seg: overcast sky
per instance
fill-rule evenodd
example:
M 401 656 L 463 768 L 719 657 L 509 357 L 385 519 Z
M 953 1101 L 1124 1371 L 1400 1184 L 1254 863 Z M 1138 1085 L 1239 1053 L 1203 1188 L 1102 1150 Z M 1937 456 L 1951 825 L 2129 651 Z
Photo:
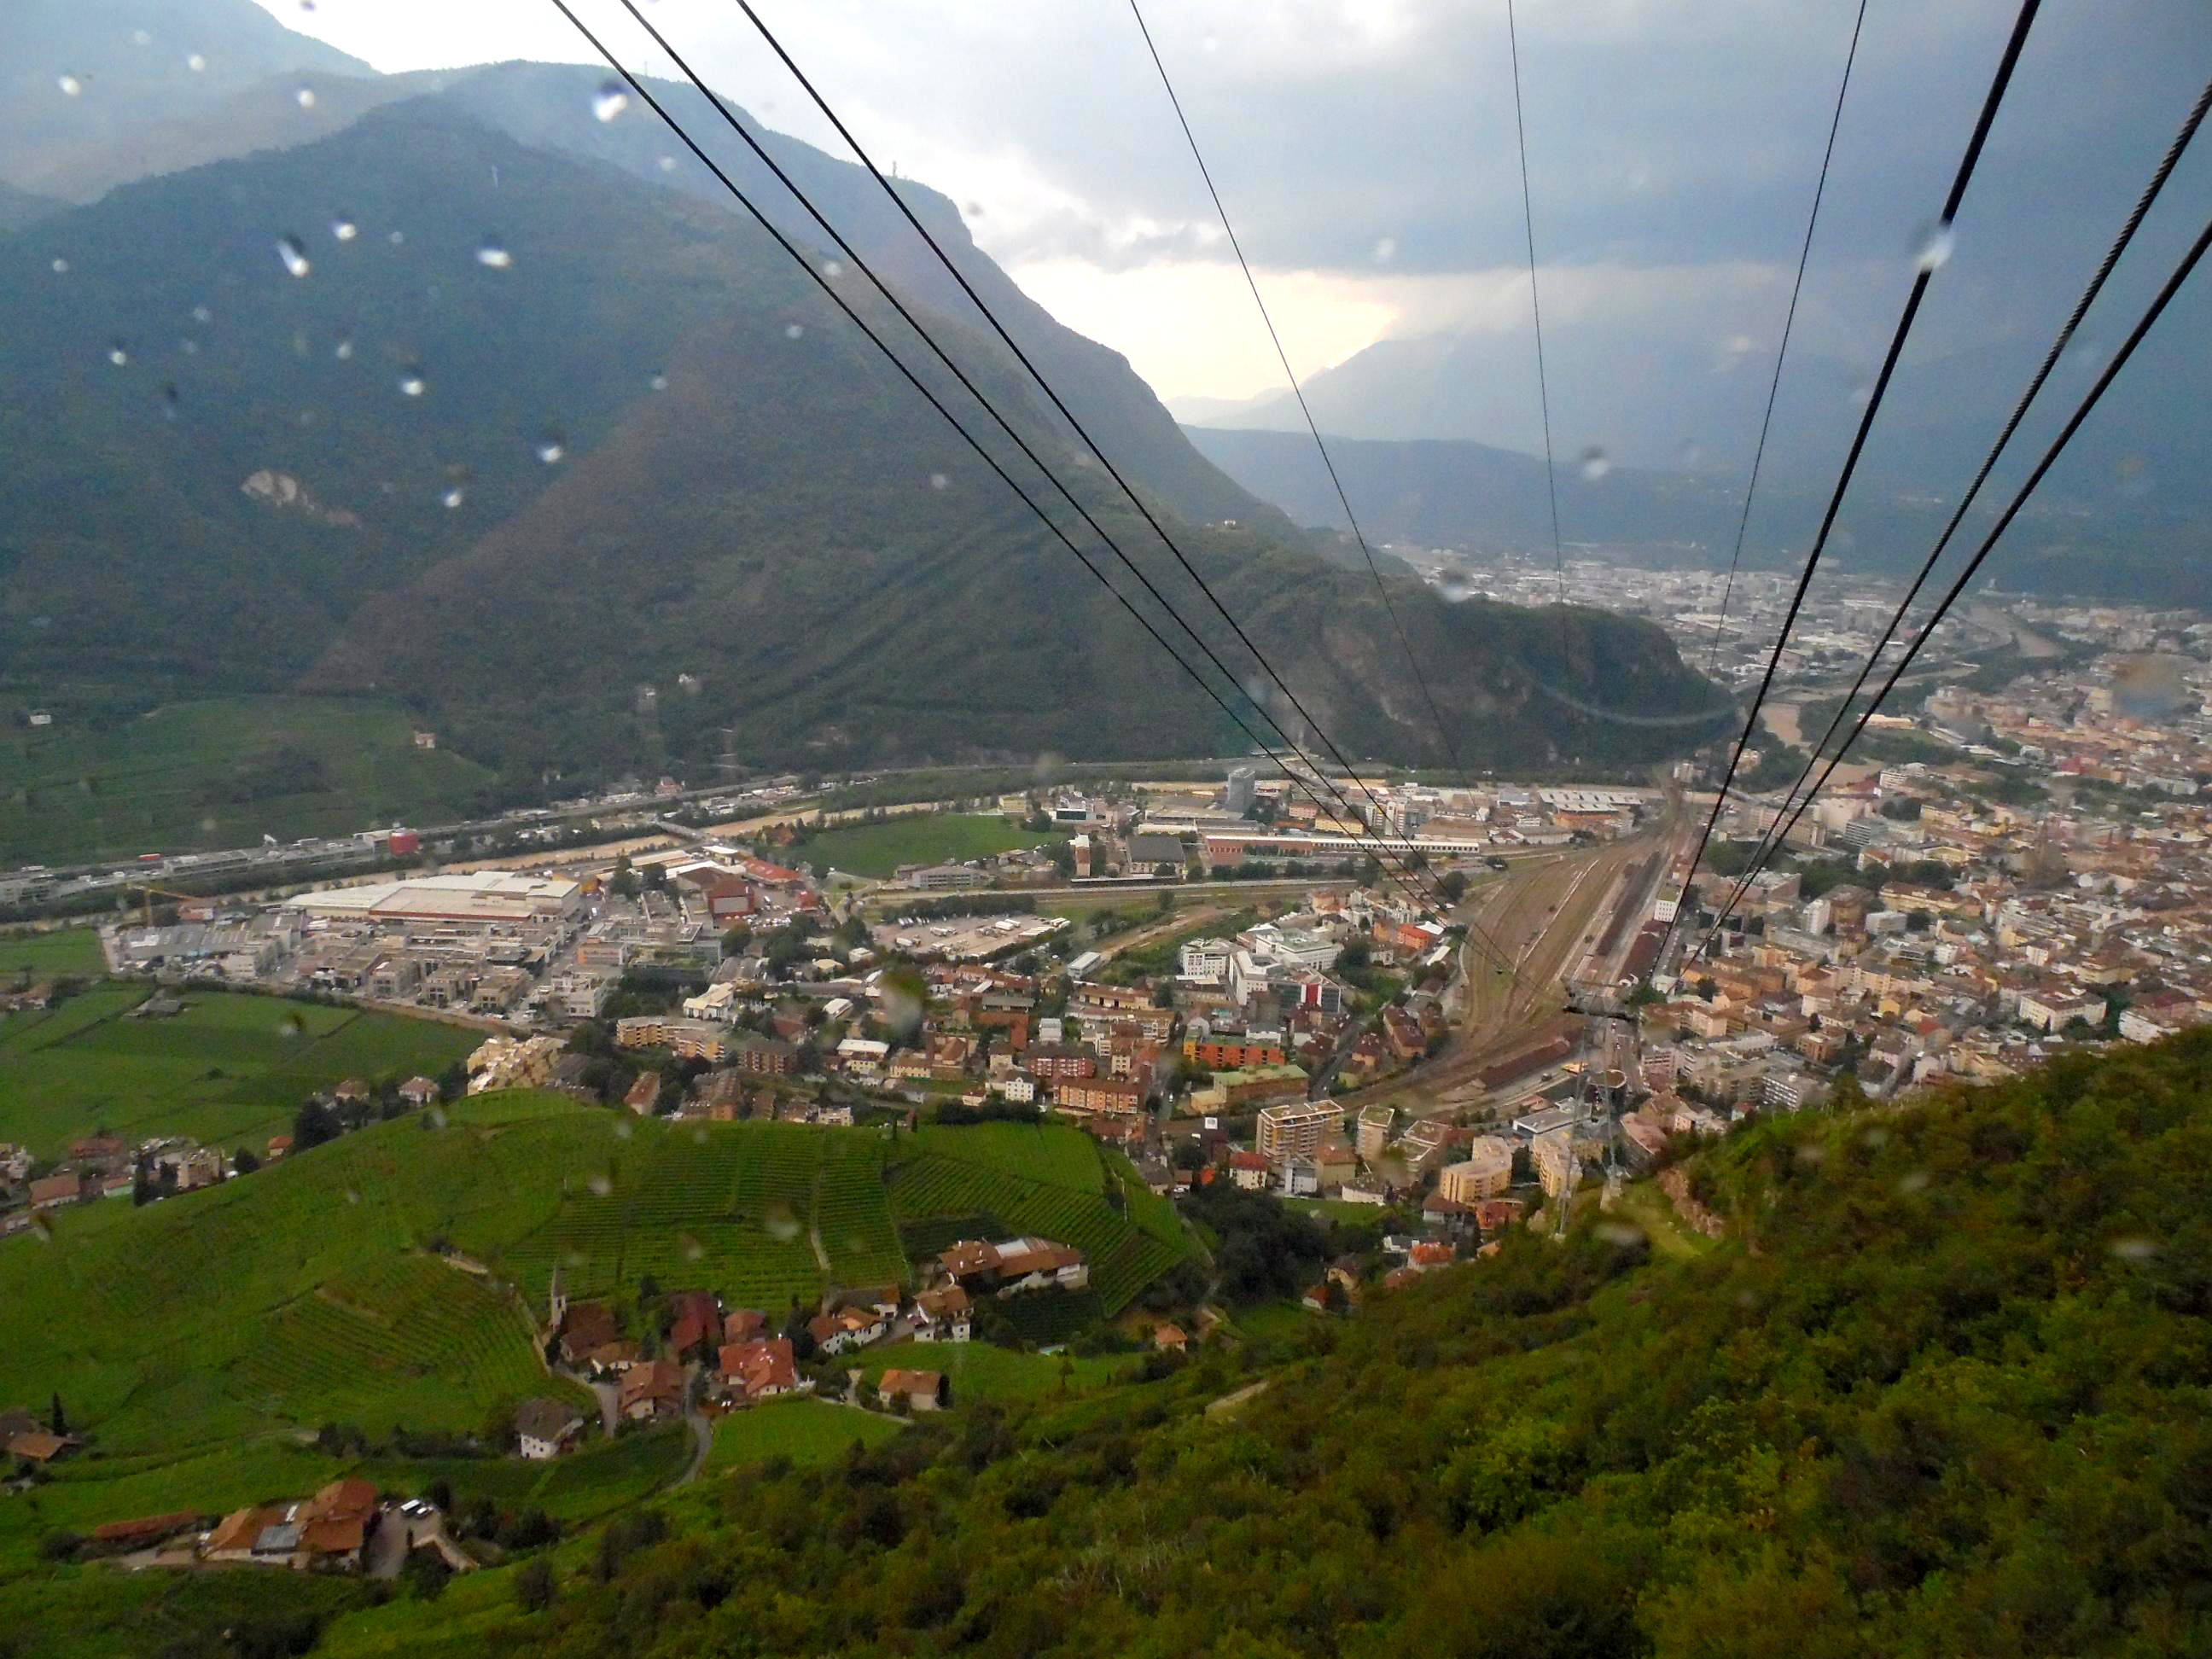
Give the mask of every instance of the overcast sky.
M 763 15 L 875 155 L 960 202 L 980 242 L 1061 320 L 1121 349 L 1164 398 L 1240 397 L 1279 387 L 1281 375 L 1123 0 L 759 0 Z M 1388 336 L 1526 331 L 1528 298 L 1503 0 L 1157 0 L 1147 17 L 1302 377 Z M 1649 335 L 1726 368 L 1771 350 L 1857 0 L 1520 0 L 1532 185 L 1548 324 Z M 1854 358 L 1895 313 L 1895 283 L 1862 306 L 1864 277 L 1906 270 L 1917 224 L 1936 206 L 2016 6 L 2014 0 L 1874 0 L 1855 76 L 1815 272 L 1801 322 L 1807 349 Z M 2197 0 L 2051 0 L 1991 148 L 1986 198 L 2049 219 L 2080 208 L 2085 235 L 2107 234 L 2212 58 L 2212 12 Z M 527 58 L 587 61 L 590 52 L 544 0 L 260 0 L 283 21 L 390 70 Z M 731 0 L 653 0 L 649 15 L 704 72 L 769 124 L 843 153 Z M 2046 326 L 2047 296 L 2022 291 L 2013 253 L 1990 239 L 1953 286 L 1957 319 L 1989 331 Z M 672 72 L 614 0 L 576 3 L 641 68 Z

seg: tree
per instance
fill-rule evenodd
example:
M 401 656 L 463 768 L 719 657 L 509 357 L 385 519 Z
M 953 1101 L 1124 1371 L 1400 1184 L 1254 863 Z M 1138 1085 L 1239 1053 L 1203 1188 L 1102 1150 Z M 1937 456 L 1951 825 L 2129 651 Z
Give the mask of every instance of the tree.
M 293 1129 L 293 1152 L 296 1154 L 335 1139 L 343 1133 L 342 1126 L 329 1105 L 320 1100 L 311 1099 L 302 1104 L 295 1115 Z
M 526 1613 L 544 1613 L 551 1607 L 557 1597 L 557 1583 L 550 1563 L 543 1555 L 533 1557 L 524 1563 L 516 1576 L 515 1589 L 518 1602 Z
M 50 1431 L 56 1436 L 66 1436 L 69 1432 L 68 1421 L 61 1396 L 57 1389 L 52 1395 L 49 1420 Z
M 1438 879 L 1438 888 L 1448 902 L 1456 903 L 1464 896 L 1468 886 L 1468 878 L 1463 872 L 1455 870 L 1445 872 Z
M 234 1151 L 232 1158 L 233 1169 L 237 1175 L 245 1176 L 257 1172 L 261 1166 L 261 1160 L 250 1148 L 241 1146 Z

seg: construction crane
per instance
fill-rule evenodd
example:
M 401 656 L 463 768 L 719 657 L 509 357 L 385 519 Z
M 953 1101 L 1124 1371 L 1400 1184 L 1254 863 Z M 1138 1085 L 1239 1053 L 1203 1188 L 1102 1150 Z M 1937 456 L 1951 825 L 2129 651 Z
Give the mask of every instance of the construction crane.
M 180 892 L 164 889 L 145 883 L 131 883 L 129 889 L 142 895 L 142 925 L 150 927 L 153 924 L 151 900 L 156 896 L 187 902 L 199 902 L 204 896 Z

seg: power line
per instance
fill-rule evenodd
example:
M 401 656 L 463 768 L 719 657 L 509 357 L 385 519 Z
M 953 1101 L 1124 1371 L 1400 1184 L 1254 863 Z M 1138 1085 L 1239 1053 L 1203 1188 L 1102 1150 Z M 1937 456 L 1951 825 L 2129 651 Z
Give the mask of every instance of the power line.
M 1399 617 L 1372 550 L 1358 523 L 1344 484 L 1297 377 L 1218 191 L 1137 0 L 1129 0 L 1132 13 L 1238 264 L 1292 393 L 1297 401 L 1349 526 L 1360 549 L 1455 771 L 1462 769 L 1458 750 Z M 1472 919 L 1466 925 L 1496 950 L 1496 943 Z
M 1565 603 L 1566 591 L 1541 322 L 1536 257 L 1517 43 L 1517 32 L 1513 0 L 1506 0 L 1509 45 L 1529 278 L 1550 520 L 1561 605 Z
M 1777 673 L 1790 632 L 1802 605 L 1938 261 L 1923 256 L 1911 288 L 1787 610 L 1742 732 L 1736 742 L 1686 874 L 1674 917 L 1669 919 L 1653 964 L 1656 971 L 1688 899 L 1696 871 L 1727 799 L 1741 761 L 1757 727 L 1759 711 Z M 1981 107 L 1980 113 L 1946 198 L 1936 233 L 1939 238 L 1948 238 L 2041 2 L 2024 0 Z
M 1039 520 L 1083 564 L 1264 754 L 1326 812 L 1329 807 L 1267 743 L 1175 647 L 969 430 L 816 268 L 814 261 L 788 240 L 643 84 L 576 15 L 565 0 L 551 3 L 687 148 L 822 290 Z M 1431 908 L 1426 894 L 1401 877 L 1392 876 L 1424 910 Z
M 1076 512 L 1231 684 L 1237 684 L 1237 676 L 1164 596 L 1081 501 L 1078 499 L 857 251 L 653 24 L 646 19 L 633 0 L 622 0 L 626 10 L 665 53 L 708 103 L 854 264 Z M 1284 729 L 1283 721 L 1268 715 L 1286 746 L 1328 786 L 1339 800 L 1338 811 L 1349 811 L 1349 804 Z M 1428 908 L 1441 902 L 1441 891 L 1431 880 L 1425 884 Z M 1401 852 L 1396 856 L 1401 875 L 1413 875 L 1414 867 Z M 1379 847 L 1388 847 L 1377 837 L 1369 836 Z
M 1845 58 L 1771 379 L 1717 623 L 1706 672 L 1711 678 L 1717 665 L 1778 393 L 1778 390 L 1829 173 L 1867 9 L 1867 0 L 1860 0 Z
M 1371 550 L 1359 526 L 1340 477 L 1281 341 L 1174 86 L 1137 1 L 1130 0 L 1131 10 L 1243 273 L 1288 383 L 1313 439 L 1346 520 L 1359 546 L 1434 720 L 1441 738 L 1455 769 L 1460 766 L 1456 749 L 1399 618 Z
M 1798 775 L 1782 799 L 1785 809 L 1820 763 L 1821 753 L 1851 713 L 1851 708 L 2004 451 L 2179 161 L 2212 106 L 2212 82 L 2208 82 L 2030 380 L 1919 570 Z M 1809 793 L 1784 820 L 1779 812 L 1698 948 L 1706 948 L 1744 894 L 1757 870 L 1777 853 L 1811 801 Z
M 2052 444 L 2010 501 L 1872 701 L 1869 704 L 1797 810 L 1801 812 L 1814 798 L 1897 684 L 2035 489 L 2212 244 L 2212 222 L 2209 222 Z
M 965 295 L 1158 536 L 1253 658 L 1380 815 L 1387 820 L 1387 811 L 1337 744 L 1310 712 L 1203 578 L 1163 524 L 1007 331 L 996 314 L 855 137 L 830 104 L 802 70 L 748 0 L 735 0 L 749 21 Z M 623 2 L 635 15 L 633 0 Z

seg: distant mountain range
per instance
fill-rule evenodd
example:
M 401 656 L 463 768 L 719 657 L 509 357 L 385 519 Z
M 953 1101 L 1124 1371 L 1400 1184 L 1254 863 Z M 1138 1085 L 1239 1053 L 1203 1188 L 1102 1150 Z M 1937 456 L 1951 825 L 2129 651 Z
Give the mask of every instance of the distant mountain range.
M 45 216 L 0 239 L 0 699 L 107 720 L 178 696 L 310 689 L 399 700 L 511 781 L 660 764 L 700 775 L 723 757 L 776 764 L 1219 751 L 1243 740 L 775 248 L 640 110 L 594 120 L 595 73 L 520 64 L 443 76 L 378 77 L 274 25 L 247 0 L 106 3 L 86 31 L 39 7 L 47 59 L 80 64 L 77 96 L 36 87 L 43 103 L 94 109 L 143 52 L 202 36 L 223 40 L 236 76 L 176 70 L 140 100 L 138 124 L 105 106 L 82 133 L 41 113 L 0 118 L 0 173 Z M 1434 763 L 1443 753 L 1370 578 L 1208 464 L 1121 356 L 1060 326 L 974 246 L 945 197 L 901 185 L 1099 441 L 1180 530 L 1177 538 L 1348 753 Z M 1695 714 L 1716 697 L 1654 628 L 1602 613 L 1447 605 L 1407 581 L 1396 606 L 1470 765 L 1618 760 L 1679 750 L 1708 727 L 1615 722 L 1604 711 Z M 1244 678 L 1243 699 L 1272 696 L 1199 596 L 973 321 L 861 171 L 784 137 L 763 137 L 867 257 L 938 319 L 932 326 Z M 849 271 L 840 289 L 914 345 Z M 777 218 L 817 249 L 822 239 L 782 206 Z M 705 125 L 702 101 L 670 91 L 673 107 Z

